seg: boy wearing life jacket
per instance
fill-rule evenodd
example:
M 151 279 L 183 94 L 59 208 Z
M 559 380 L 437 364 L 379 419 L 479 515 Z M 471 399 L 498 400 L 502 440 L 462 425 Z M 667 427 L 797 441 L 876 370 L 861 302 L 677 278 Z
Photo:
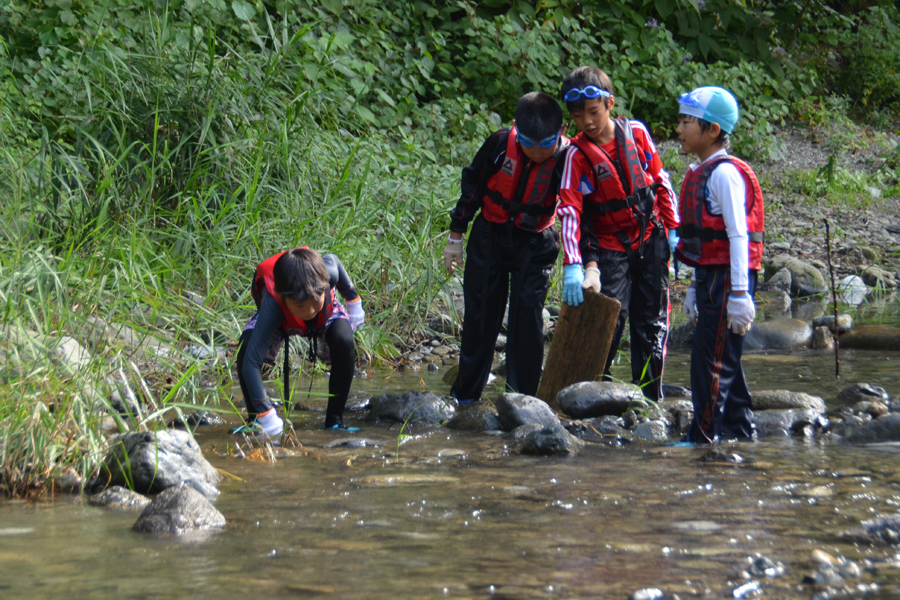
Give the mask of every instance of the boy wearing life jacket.
M 297 335 L 312 338 L 314 344 L 318 336 L 323 334 L 331 356 L 331 373 L 324 429 L 357 430 L 343 426 L 342 415 L 352 382 L 356 357 L 353 333 L 364 321 L 365 313 L 354 285 L 337 255 L 327 254 L 323 257 L 306 247 L 299 247 L 268 258 L 257 267 L 251 286 L 251 293 L 258 309 L 246 325 L 240 339 L 240 349 L 236 360 L 239 381 L 248 411 L 248 425 L 234 429 L 234 433 L 263 432 L 273 438 L 282 434 L 283 424 L 265 390 L 261 370 L 263 362 L 273 366 L 278 352 L 290 335 Z M 289 353 L 286 345 L 284 356 L 284 400 L 289 400 Z M 347 304 L 346 309 L 334 294 L 336 289 Z
M 554 226 L 558 184 L 568 139 L 563 136 L 562 111 L 554 97 L 542 92 L 530 92 L 518 101 L 513 126 L 492 134 L 462 173 L 461 197 L 451 213 L 450 233 L 443 251 L 445 266 L 449 272 L 462 263 L 463 238 L 469 223 L 477 213 L 467 245 L 464 278 L 465 321 L 462 333 L 459 372 L 450 392 L 463 405 L 479 400 L 489 375 L 495 346 L 509 298 L 508 337 L 506 355 L 506 386 L 508 390 L 530 395 L 535 395 L 541 377 L 544 346 L 542 310 L 550 286 L 549 277 L 559 252 L 558 235 Z
M 681 239 L 676 249 L 677 259 L 696 268 L 684 304 L 684 311 L 696 325 L 691 360 L 691 383 L 695 417 L 684 442 L 715 443 L 721 439 L 754 438 L 755 432 L 750 395 L 741 363 L 743 341 L 755 316 L 754 297 L 763 248 L 764 213 L 762 193 L 753 170 L 744 161 L 728 155 L 729 137 L 739 117 L 739 106 L 731 93 L 719 87 L 700 87 L 679 97 L 679 124 L 676 131 L 684 154 L 696 154 L 701 161 L 691 165 L 682 186 L 679 235 Z
M 620 301 L 621 307 L 605 368 L 604 379 L 610 379 L 610 367 L 616 355 L 627 318 L 630 322 L 632 381 L 642 386 L 644 395 L 654 400 L 662 399 L 662 379 L 669 324 L 668 262 L 678 222 L 673 189 L 645 124 L 624 118 L 612 119 L 609 114 L 615 103 L 610 79 L 601 69 L 585 66 L 572 71 L 564 81 L 560 92 L 572 118 L 581 131 L 572 140 L 562 177 L 559 208 L 564 252 L 564 300 L 571 306 L 578 306 L 583 300 L 583 289 L 590 288 Z

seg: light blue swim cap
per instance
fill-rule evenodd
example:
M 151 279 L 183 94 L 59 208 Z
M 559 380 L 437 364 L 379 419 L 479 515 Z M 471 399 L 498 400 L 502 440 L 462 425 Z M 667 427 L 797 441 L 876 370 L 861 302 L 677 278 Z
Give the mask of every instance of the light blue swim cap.
M 679 96 L 679 113 L 698 118 L 713 123 L 718 123 L 725 132 L 731 134 L 739 116 L 739 109 L 737 101 L 732 94 L 723 88 L 715 87 L 701 87 L 689 92 L 685 92 Z

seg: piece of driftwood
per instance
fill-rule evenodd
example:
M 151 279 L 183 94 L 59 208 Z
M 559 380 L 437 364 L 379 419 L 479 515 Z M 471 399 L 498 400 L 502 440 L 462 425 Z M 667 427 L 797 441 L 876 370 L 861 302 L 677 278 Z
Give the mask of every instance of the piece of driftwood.
M 621 306 L 621 302 L 585 289 L 583 303 L 574 308 L 563 302 L 536 397 L 556 408 L 556 398 L 559 391 L 574 383 L 594 380 L 603 372 Z

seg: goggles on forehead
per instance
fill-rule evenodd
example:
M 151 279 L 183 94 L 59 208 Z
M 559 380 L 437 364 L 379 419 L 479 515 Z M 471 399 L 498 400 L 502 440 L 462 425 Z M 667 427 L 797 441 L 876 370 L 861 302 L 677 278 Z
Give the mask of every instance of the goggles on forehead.
M 690 107 L 697 108 L 702 110 L 705 108 L 691 92 L 683 92 L 678 98 L 679 103 Z
M 563 99 L 567 102 L 572 102 L 576 101 L 582 96 L 588 99 L 592 99 L 600 97 L 608 98 L 610 97 L 610 93 L 595 86 L 589 85 L 582 89 L 573 88 L 566 92 Z
M 563 129 L 560 129 L 557 133 L 538 142 L 534 141 L 517 130 L 517 140 L 523 147 L 532 148 L 536 146 L 545 149 L 554 147 Z

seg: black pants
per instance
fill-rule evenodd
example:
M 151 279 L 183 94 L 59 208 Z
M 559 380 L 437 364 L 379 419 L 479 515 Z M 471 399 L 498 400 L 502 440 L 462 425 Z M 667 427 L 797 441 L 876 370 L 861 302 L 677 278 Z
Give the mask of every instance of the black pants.
M 666 345 L 669 329 L 669 305 L 668 263 L 670 252 L 666 238 L 662 233 L 655 233 L 645 242 L 643 255 L 636 266 L 632 266 L 625 251 L 599 250 L 598 265 L 601 275 L 602 293 L 621 302 L 621 308 L 609 352 L 603 380 L 611 380 L 610 369 L 617 354 L 627 319 L 630 324 L 632 381 L 642 387 L 643 395 L 657 401 L 663 399 L 662 382 Z
M 345 407 L 353 379 L 356 354 L 352 329 L 348 320 L 340 318 L 334 320 L 326 330 L 324 338 L 329 347 L 331 359 L 331 374 L 329 380 L 329 396 L 327 405 L 325 426 L 328 427 L 340 421 Z M 243 365 L 245 350 L 254 331 L 250 329 L 243 332 L 240 338 L 240 348 L 236 359 L 238 378 L 248 411 L 248 421 L 255 419 L 256 414 L 249 399 L 250 395 L 243 377 Z M 284 352 L 288 351 L 289 344 L 285 343 Z
M 744 337 L 734 333 L 727 326 L 727 300 L 731 291 L 730 266 L 696 269 L 697 286 L 698 320 L 694 335 L 691 363 L 691 382 L 694 410 L 694 418 L 685 440 L 697 443 L 715 443 L 721 439 L 754 438 L 756 432 L 751 406 L 751 399 L 741 362 Z M 757 271 L 750 271 L 748 293 L 753 297 L 757 284 Z
M 535 395 L 541 377 L 544 349 L 542 309 L 549 289 L 549 275 L 560 251 L 556 229 L 551 227 L 540 233 L 530 233 L 508 224 L 492 224 L 480 216 L 475 221 L 468 241 L 464 277 L 464 294 L 465 310 L 458 376 L 450 392 L 459 400 L 476 400 L 480 398 L 489 376 L 496 340 L 500 332 L 508 297 L 509 303 L 508 336 L 506 356 L 506 386 L 508 390 L 530 395 Z

